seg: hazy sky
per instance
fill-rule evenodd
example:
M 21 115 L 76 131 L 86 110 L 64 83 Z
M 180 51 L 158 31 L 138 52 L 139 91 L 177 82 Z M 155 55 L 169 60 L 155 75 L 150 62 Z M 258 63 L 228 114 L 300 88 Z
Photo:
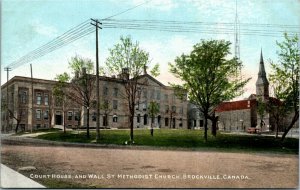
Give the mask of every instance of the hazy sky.
M 116 19 L 169 20 L 173 21 L 192 22 L 215 23 L 214 28 L 221 33 L 193 33 L 131 30 L 103 28 L 100 33 L 100 65 L 104 66 L 105 60 L 108 55 L 108 49 L 118 42 L 121 35 L 125 36 L 130 35 L 133 40 L 139 42 L 141 47 L 150 54 L 152 64 L 159 63 L 161 68 L 161 75 L 157 78 L 166 85 L 177 80 L 168 72 L 168 63 L 173 62 L 176 57 L 191 50 L 193 45 L 197 43 L 202 39 L 223 39 L 234 42 L 234 34 L 223 34 L 222 23 L 233 23 L 235 19 L 235 0 L 152 0 L 145 4 L 113 18 Z M 41 46 L 75 26 L 90 18 L 102 19 L 110 16 L 145 2 L 147 0 L 45 0 L 41 1 L 35 0 L 2 0 L 2 35 L 1 39 L 2 47 L 2 57 L 1 84 L 6 83 L 6 75 L 3 71 L 4 67 L 31 51 Z M 238 0 L 238 17 L 241 24 L 241 31 L 254 30 L 264 33 L 279 31 L 296 31 L 284 26 L 289 25 L 299 25 L 300 8 L 298 0 Z M 93 33 L 67 46 L 50 53 L 43 57 L 33 61 L 33 76 L 37 78 L 52 79 L 58 74 L 68 70 L 68 61 L 73 56 L 78 55 L 95 60 L 95 35 Z M 245 66 L 242 72 L 244 76 L 253 78 L 246 88 L 246 93 L 244 97 L 255 92 L 255 83 L 257 75 L 261 48 L 262 48 L 267 72 L 269 71 L 269 59 L 277 60 L 276 49 L 277 51 L 276 41 L 283 41 L 282 37 L 277 36 L 273 37 L 260 35 L 256 32 L 255 34 L 240 36 L 240 57 Z M 30 71 L 29 62 L 10 72 L 10 78 L 17 75 L 30 77 Z M 200 25 L 204 30 L 209 29 L 208 25 Z M 273 25 L 281 25 L 274 29 Z M 259 23 L 262 27 L 256 27 Z M 232 54 L 234 48 L 232 44 Z

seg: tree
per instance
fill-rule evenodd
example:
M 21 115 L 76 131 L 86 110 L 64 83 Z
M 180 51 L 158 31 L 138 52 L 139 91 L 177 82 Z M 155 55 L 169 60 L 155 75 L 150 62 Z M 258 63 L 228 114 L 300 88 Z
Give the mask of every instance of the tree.
M 264 124 L 264 118 L 267 108 L 267 104 L 260 98 L 258 98 L 257 112 L 260 120 L 260 127 L 262 131 L 262 128 Z
M 156 117 L 160 110 L 159 109 L 159 104 L 157 102 L 153 101 L 152 100 L 149 104 L 148 109 L 148 113 L 151 118 L 151 134 L 153 137 L 153 125 L 155 117 Z
M 106 98 L 104 101 L 103 99 L 101 103 L 100 101 L 100 107 L 103 113 L 103 126 L 108 126 L 108 119 L 109 113 L 113 110 L 112 107 L 112 102 L 111 98 L 107 97 L 109 98 Z
M 53 90 L 53 96 L 55 97 L 55 101 L 60 105 L 62 105 L 63 110 L 64 124 L 63 122 L 64 133 L 66 133 L 66 124 L 65 122 L 67 101 L 68 89 L 68 83 L 66 83 L 70 80 L 70 76 L 65 72 L 62 74 L 60 74 L 56 76 L 55 80 L 59 81 L 54 85 L 52 92 Z
M 149 55 L 147 52 L 140 48 L 138 42 L 133 42 L 130 37 L 121 37 L 119 43 L 114 46 L 115 47 L 109 50 L 109 56 L 106 61 L 106 67 L 107 73 L 113 75 L 117 75 L 121 77 L 124 90 L 119 94 L 124 98 L 128 108 L 129 114 L 130 139 L 133 143 L 133 128 L 135 112 L 135 107 L 138 102 L 139 96 L 138 98 L 139 87 L 145 84 L 140 81 L 139 78 L 145 71 L 149 64 L 150 64 Z M 158 66 L 155 66 L 151 73 L 153 76 L 157 76 L 159 71 Z
M 90 110 L 92 101 L 95 98 L 93 92 L 94 87 L 95 79 L 96 78 L 91 75 L 93 72 L 93 63 L 90 59 L 84 58 L 77 56 L 71 58 L 69 62 L 69 66 L 73 75 L 73 76 L 67 73 L 63 73 L 62 77 L 68 79 L 64 81 L 69 83 L 68 84 L 68 89 L 64 92 L 67 99 L 73 103 L 74 103 L 85 108 L 87 114 L 86 115 L 87 122 L 86 123 L 87 134 L 87 138 L 90 138 L 89 127 Z
M 19 127 L 24 115 L 25 115 L 25 108 L 22 104 L 21 100 L 21 96 L 23 95 L 19 94 L 18 97 L 19 98 L 17 102 L 18 102 L 17 111 L 17 112 L 18 113 L 14 114 L 13 108 L 9 108 L 8 104 L 7 106 L 7 101 L 5 100 L 3 101 L 2 99 L 1 109 L 4 110 L 8 110 L 8 115 L 7 120 L 8 118 L 16 120 L 17 123 L 16 124 L 15 133 L 17 134 Z M 23 97 L 26 99 L 29 97 Z M 22 130 L 24 130 L 23 128 Z
M 271 62 L 271 70 L 270 79 L 271 83 L 276 84 L 285 84 L 283 85 L 279 85 L 274 93 L 275 95 L 285 106 L 293 115 L 293 117 L 289 124 L 284 131 L 283 135 L 281 140 L 283 141 L 289 131 L 294 125 L 299 118 L 299 70 L 300 52 L 298 44 L 299 43 L 299 39 L 297 35 L 293 36 L 289 36 L 286 32 L 284 35 L 285 40 L 282 42 L 277 42 L 278 48 L 279 46 L 279 51 L 277 51 L 278 57 L 278 63 Z
M 243 92 L 243 88 L 250 79 L 242 80 L 242 81 L 236 77 L 236 71 L 243 65 L 236 58 L 226 59 L 230 54 L 230 42 L 222 40 L 213 40 L 207 41 L 203 40 L 194 46 L 192 52 L 188 55 L 183 54 L 175 59 L 175 64 L 170 64 L 170 71 L 184 82 L 183 85 L 173 85 L 175 89 L 184 89 L 188 94 L 190 101 L 197 106 L 197 107 L 204 116 L 204 137 L 207 142 L 207 137 L 208 119 L 212 121 L 212 129 L 217 127 L 217 120 L 218 118 L 215 114 L 215 109 L 221 102 L 230 100 L 235 97 L 240 96 Z M 214 136 L 214 131 L 212 131 Z
M 278 138 L 278 134 L 281 127 L 282 127 L 284 118 L 289 114 L 289 111 L 287 105 L 285 105 L 285 102 L 281 102 L 276 95 L 276 93 L 274 93 L 275 98 L 269 98 L 269 99 L 266 105 L 267 110 L 270 114 L 274 120 L 274 130 L 276 131 L 275 136 L 275 138 Z M 274 87 L 274 92 L 276 92 L 277 88 L 278 87 Z

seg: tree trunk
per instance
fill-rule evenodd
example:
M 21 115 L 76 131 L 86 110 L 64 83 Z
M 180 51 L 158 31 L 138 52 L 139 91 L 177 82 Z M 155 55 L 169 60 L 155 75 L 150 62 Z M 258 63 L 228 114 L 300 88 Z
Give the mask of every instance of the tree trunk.
M 217 129 L 217 119 L 214 117 L 212 120 L 212 127 L 211 131 L 213 136 L 216 137 Z
M 285 141 L 284 140 L 286 136 L 289 131 L 293 126 L 299 118 L 299 111 L 297 111 L 297 113 L 296 111 L 292 121 L 288 127 L 287 130 L 286 128 L 282 136 L 281 141 Z
M 151 129 L 150 130 L 151 136 L 153 136 L 153 132 L 154 128 L 153 130 L 153 124 L 154 118 L 152 116 L 151 123 Z
M 207 128 L 208 125 L 207 120 L 208 122 L 207 116 L 204 116 L 204 138 L 206 143 L 207 141 L 207 132 L 208 126 Z
M 19 122 L 17 122 L 16 128 L 15 131 L 16 135 L 18 130 L 19 124 Z
M 132 114 L 130 117 L 130 139 L 132 143 L 134 139 L 133 136 L 133 123 L 134 117 Z
M 87 138 L 90 138 L 89 127 L 89 107 L 87 110 Z
M 63 123 L 64 133 L 66 133 L 66 114 L 64 110 L 63 112 Z

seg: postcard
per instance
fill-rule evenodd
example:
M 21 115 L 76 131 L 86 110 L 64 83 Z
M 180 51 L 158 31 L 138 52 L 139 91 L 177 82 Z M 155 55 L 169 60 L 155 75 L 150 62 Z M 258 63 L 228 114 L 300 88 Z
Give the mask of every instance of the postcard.
M 1 6 L 1 188 L 61 188 L 65 189 L 116 188 L 218 188 L 299 188 L 299 62 L 300 58 L 299 23 L 300 10 L 299 1 L 263 0 L 76 0 L 25 0 L 2 0 Z

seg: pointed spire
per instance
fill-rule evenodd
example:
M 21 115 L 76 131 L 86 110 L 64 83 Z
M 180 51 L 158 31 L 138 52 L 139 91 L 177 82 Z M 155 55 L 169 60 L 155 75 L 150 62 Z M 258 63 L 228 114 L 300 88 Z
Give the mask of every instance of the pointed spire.
M 262 48 L 261 49 L 260 62 L 261 63 L 265 62 L 263 61 L 263 57 Z
M 259 68 L 258 77 L 256 83 L 256 94 L 259 96 L 267 97 L 269 96 L 269 92 L 268 87 L 269 89 L 269 84 L 268 80 L 266 76 L 266 73 L 264 65 L 262 49 L 261 50 L 260 59 Z
M 259 77 L 266 77 L 266 74 L 264 65 L 263 56 L 262 50 L 261 48 L 260 61 L 259 68 L 259 72 L 258 73 Z

